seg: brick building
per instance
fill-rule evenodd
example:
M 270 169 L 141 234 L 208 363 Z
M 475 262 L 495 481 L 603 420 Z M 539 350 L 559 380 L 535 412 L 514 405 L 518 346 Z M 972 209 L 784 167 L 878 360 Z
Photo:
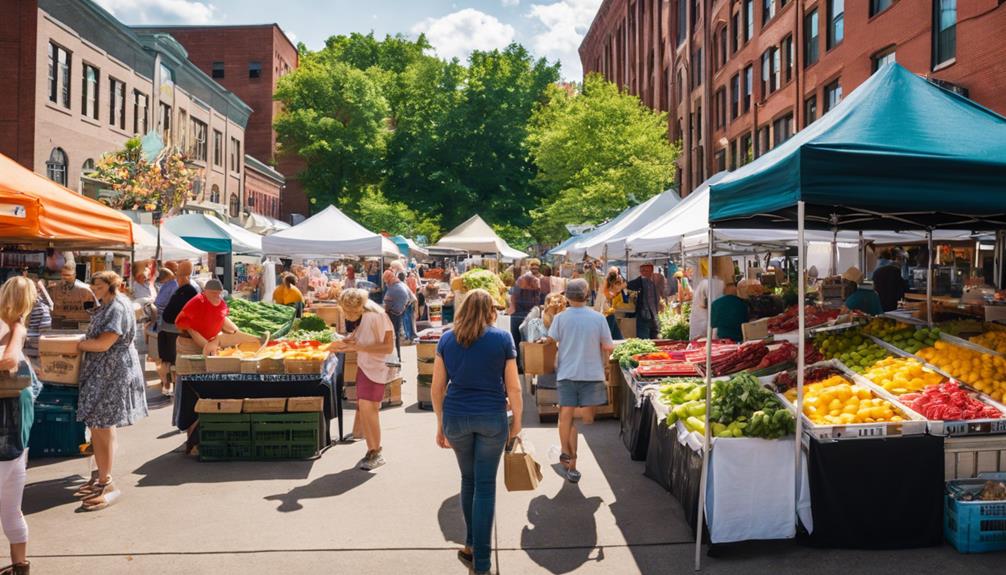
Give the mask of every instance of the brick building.
M 0 85 L 0 151 L 25 166 L 68 187 L 83 191 L 87 186 L 86 173 L 103 154 L 122 147 L 128 138 L 156 131 L 166 143 L 188 151 L 192 166 L 198 173 L 195 191 L 197 202 L 214 195 L 222 210 L 228 202 L 235 210 L 241 210 L 244 133 L 251 109 L 233 94 L 222 88 L 188 61 L 184 49 L 168 35 L 138 32 L 126 26 L 89 0 L 9 0 L 4 3 L 4 18 L 0 18 L 0 76 L 6 80 Z
M 253 110 L 246 132 L 248 154 L 286 175 L 285 187 L 282 191 L 279 212 L 284 220 L 289 220 L 292 214 L 309 214 L 309 206 L 301 184 L 295 177 L 303 168 L 303 163 L 295 154 L 278 154 L 277 139 L 273 124 L 282 106 L 272 98 L 280 78 L 298 66 L 298 53 L 296 47 L 276 24 L 258 25 L 210 26 L 197 27 L 183 26 L 169 26 L 143 29 L 168 33 L 184 45 L 192 62 L 211 77 L 250 105 Z M 260 210 L 267 204 L 258 204 L 253 200 L 247 203 L 250 210 L 267 215 L 271 215 Z
M 681 190 L 690 191 L 716 171 L 735 168 L 781 143 L 825 113 L 887 61 L 893 61 L 949 89 L 955 90 L 998 112 L 1006 114 L 1006 5 L 1002 0 L 692 0 L 604 0 L 579 49 L 584 73 L 599 72 L 639 97 L 650 107 L 668 112 L 670 138 L 683 144 L 678 167 Z

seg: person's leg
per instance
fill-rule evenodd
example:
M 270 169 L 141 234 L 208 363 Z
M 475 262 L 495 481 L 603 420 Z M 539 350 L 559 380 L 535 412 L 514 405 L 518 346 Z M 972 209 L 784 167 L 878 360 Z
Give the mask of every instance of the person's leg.
M 358 403 L 359 416 L 362 421 L 362 430 L 364 434 L 367 446 L 369 451 L 375 452 L 379 450 L 381 445 L 381 439 L 379 421 L 379 416 L 380 402 L 376 402 L 359 398 Z
M 619 340 L 623 339 L 617 319 L 614 314 L 612 314 L 606 317 L 610 332 L 613 340 Z
M 477 432 L 474 438 L 474 492 L 472 514 L 472 547 L 474 558 L 474 568 L 476 572 L 488 572 L 491 567 L 491 543 L 495 504 L 496 480 L 500 460 L 509 435 L 509 430 L 505 413 L 497 415 L 480 417 Z
M 443 432 L 455 453 L 461 475 L 461 485 L 460 500 L 466 527 L 465 551 L 471 554 L 472 546 L 472 514 L 475 483 L 474 462 L 474 437 L 469 428 L 467 418 L 444 415 L 443 420 Z
M 26 471 L 27 449 L 15 460 L 0 462 L 0 520 L 4 532 L 10 543 L 11 564 L 23 564 L 27 562 L 28 527 L 21 509 L 24 488 L 26 481 Z
M 565 467 L 569 468 L 571 464 L 571 460 L 566 458 L 575 457 L 575 451 L 573 451 L 573 445 L 570 440 L 572 432 L 574 434 L 574 419 L 575 407 L 561 406 L 560 408 L 558 425 L 559 431 L 561 449 L 561 453 L 567 456 L 562 462 Z
M 105 484 L 110 479 L 112 462 L 111 450 L 112 436 L 112 428 L 91 428 L 90 432 L 92 445 L 96 466 L 98 470 L 98 483 Z
M 522 316 L 512 315 L 510 318 L 510 331 L 516 348 L 517 354 L 516 360 L 519 374 L 523 375 L 523 366 L 520 342 L 521 343 L 520 325 L 526 319 Z
M 402 326 L 402 316 L 390 313 L 388 314 L 392 321 L 394 330 L 396 354 L 399 360 L 401 359 L 400 347 L 401 343 L 400 341 Z

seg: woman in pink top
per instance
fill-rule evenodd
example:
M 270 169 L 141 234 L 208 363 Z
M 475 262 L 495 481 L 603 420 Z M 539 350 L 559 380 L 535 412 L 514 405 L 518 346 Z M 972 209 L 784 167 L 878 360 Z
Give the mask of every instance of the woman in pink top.
M 335 352 L 356 352 L 358 369 L 356 382 L 357 396 L 357 420 L 359 425 L 354 424 L 354 429 L 361 429 L 368 448 L 367 454 L 358 464 L 359 468 L 370 471 L 386 463 L 382 455 L 379 410 L 384 397 L 385 385 L 398 376 L 386 361 L 395 353 L 395 340 L 393 324 L 382 308 L 370 299 L 367 291 L 360 289 L 346 289 L 341 293 L 339 302 L 346 320 L 352 322 L 359 321 L 359 324 L 350 336 L 332 344 L 330 349 Z

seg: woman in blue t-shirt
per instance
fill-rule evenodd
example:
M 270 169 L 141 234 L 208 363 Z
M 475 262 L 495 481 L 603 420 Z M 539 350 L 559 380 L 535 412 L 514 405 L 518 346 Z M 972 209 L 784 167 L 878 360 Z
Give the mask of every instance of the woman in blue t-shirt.
M 432 401 L 437 417 L 436 443 L 440 448 L 454 448 L 461 474 L 461 502 L 467 529 L 465 547 L 457 553 L 461 561 L 478 573 L 489 573 L 497 470 L 506 442 L 517 435 L 521 430 L 522 398 L 516 363 L 516 351 L 511 334 L 495 327 L 496 313 L 492 298 L 486 290 L 477 289 L 468 293 L 455 318 L 453 329 L 445 333 L 438 343 L 431 391 Z M 514 418 L 508 429 L 507 414 L 508 401 Z

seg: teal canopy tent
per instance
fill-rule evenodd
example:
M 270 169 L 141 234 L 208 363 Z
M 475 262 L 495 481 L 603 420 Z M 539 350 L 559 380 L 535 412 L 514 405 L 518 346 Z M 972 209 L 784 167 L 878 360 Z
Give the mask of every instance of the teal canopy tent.
M 806 226 L 851 229 L 991 229 L 1006 226 L 1006 119 L 968 99 L 934 85 L 897 64 L 887 64 L 834 109 L 778 147 L 711 186 L 709 220 L 719 227 L 773 227 L 785 222 L 795 222 L 797 201 L 806 204 Z
M 218 219 L 202 214 L 182 214 L 165 220 L 165 226 L 173 233 L 200 250 L 208 252 L 225 253 L 241 253 L 258 254 L 262 253 L 261 237 L 242 229 L 227 224 Z

